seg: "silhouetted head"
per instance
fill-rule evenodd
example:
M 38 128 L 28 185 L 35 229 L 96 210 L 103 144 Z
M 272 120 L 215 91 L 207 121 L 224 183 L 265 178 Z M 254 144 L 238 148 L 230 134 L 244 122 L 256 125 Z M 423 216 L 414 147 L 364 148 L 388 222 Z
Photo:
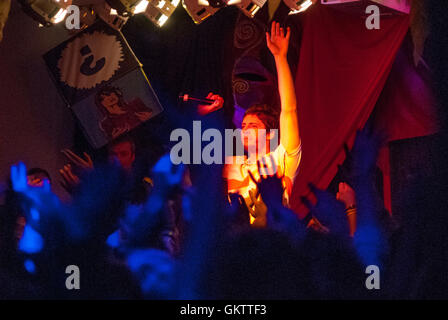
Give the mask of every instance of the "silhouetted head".
M 35 167 L 28 170 L 27 173 L 28 184 L 34 186 L 42 186 L 45 180 L 46 181 L 51 184 L 51 178 L 48 172 L 44 169 L 37 167 Z
M 135 143 L 133 139 L 128 135 L 124 135 L 116 139 L 109 144 L 108 149 L 108 156 L 110 161 L 112 162 L 116 160 L 121 165 L 123 169 L 127 170 L 131 169 L 135 160 Z

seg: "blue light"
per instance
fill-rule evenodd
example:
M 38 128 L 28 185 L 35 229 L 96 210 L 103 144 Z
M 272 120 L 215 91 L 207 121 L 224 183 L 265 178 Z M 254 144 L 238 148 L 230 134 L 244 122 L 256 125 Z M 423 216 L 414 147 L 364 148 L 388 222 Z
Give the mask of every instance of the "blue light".
M 120 237 L 119 230 L 117 230 L 108 237 L 106 241 L 107 245 L 112 248 L 116 248 L 119 247 L 120 241 Z
M 29 273 L 34 274 L 36 272 L 36 268 L 35 264 L 31 259 L 27 259 L 26 261 L 25 259 L 24 266 L 25 268 Z
M 44 241 L 40 234 L 33 229 L 29 224 L 26 224 L 24 230 L 23 236 L 19 242 L 19 244 L 18 249 L 23 252 L 31 254 L 37 253 L 41 251 L 42 250 Z

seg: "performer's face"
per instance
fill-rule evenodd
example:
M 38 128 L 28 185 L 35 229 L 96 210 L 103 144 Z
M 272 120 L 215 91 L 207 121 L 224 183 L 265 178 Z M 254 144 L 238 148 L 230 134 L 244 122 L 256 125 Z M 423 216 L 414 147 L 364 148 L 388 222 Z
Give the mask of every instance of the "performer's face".
M 249 151 L 249 146 L 255 145 L 256 146 L 260 146 L 259 142 L 259 138 L 262 138 L 260 133 L 259 135 L 259 130 L 263 129 L 266 130 L 264 123 L 260 120 L 258 116 L 252 114 L 248 114 L 243 118 L 242 127 L 242 142 L 245 149 Z M 264 146 L 264 141 L 260 141 Z
M 105 107 L 108 112 L 113 114 L 118 112 L 116 112 L 116 111 L 119 100 L 118 96 L 113 92 L 109 94 L 101 94 L 101 104 Z
M 116 159 L 125 170 L 130 170 L 135 159 L 135 155 L 132 149 L 131 143 L 126 141 L 117 144 L 111 147 L 109 151 L 109 159 L 112 160 Z

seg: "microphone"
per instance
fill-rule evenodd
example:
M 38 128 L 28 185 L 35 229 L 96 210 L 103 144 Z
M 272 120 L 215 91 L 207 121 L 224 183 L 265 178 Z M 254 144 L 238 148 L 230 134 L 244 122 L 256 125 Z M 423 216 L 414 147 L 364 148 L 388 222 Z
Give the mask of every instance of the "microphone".
M 179 98 L 180 99 L 184 102 L 191 101 L 195 101 L 200 102 L 206 104 L 213 104 L 215 101 L 216 100 L 204 99 L 192 97 L 187 94 L 182 94 L 184 95 L 180 95 Z

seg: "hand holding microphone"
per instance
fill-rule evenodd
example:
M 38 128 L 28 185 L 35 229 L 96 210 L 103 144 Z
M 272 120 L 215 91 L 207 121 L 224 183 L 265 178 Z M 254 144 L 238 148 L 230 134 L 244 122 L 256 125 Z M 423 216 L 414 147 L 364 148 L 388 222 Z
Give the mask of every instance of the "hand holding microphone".
M 205 99 L 201 99 L 192 97 L 187 94 L 181 95 L 180 98 L 184 101 L 196 101 L 201 103 L 203 104 L 199 104 L 198 109 L 198 113 L 202 116 L 210 113 L 215 111 L 219 109 L 223 106 L 224 100 L 221 96 L 214 94 L 210 92 Z

